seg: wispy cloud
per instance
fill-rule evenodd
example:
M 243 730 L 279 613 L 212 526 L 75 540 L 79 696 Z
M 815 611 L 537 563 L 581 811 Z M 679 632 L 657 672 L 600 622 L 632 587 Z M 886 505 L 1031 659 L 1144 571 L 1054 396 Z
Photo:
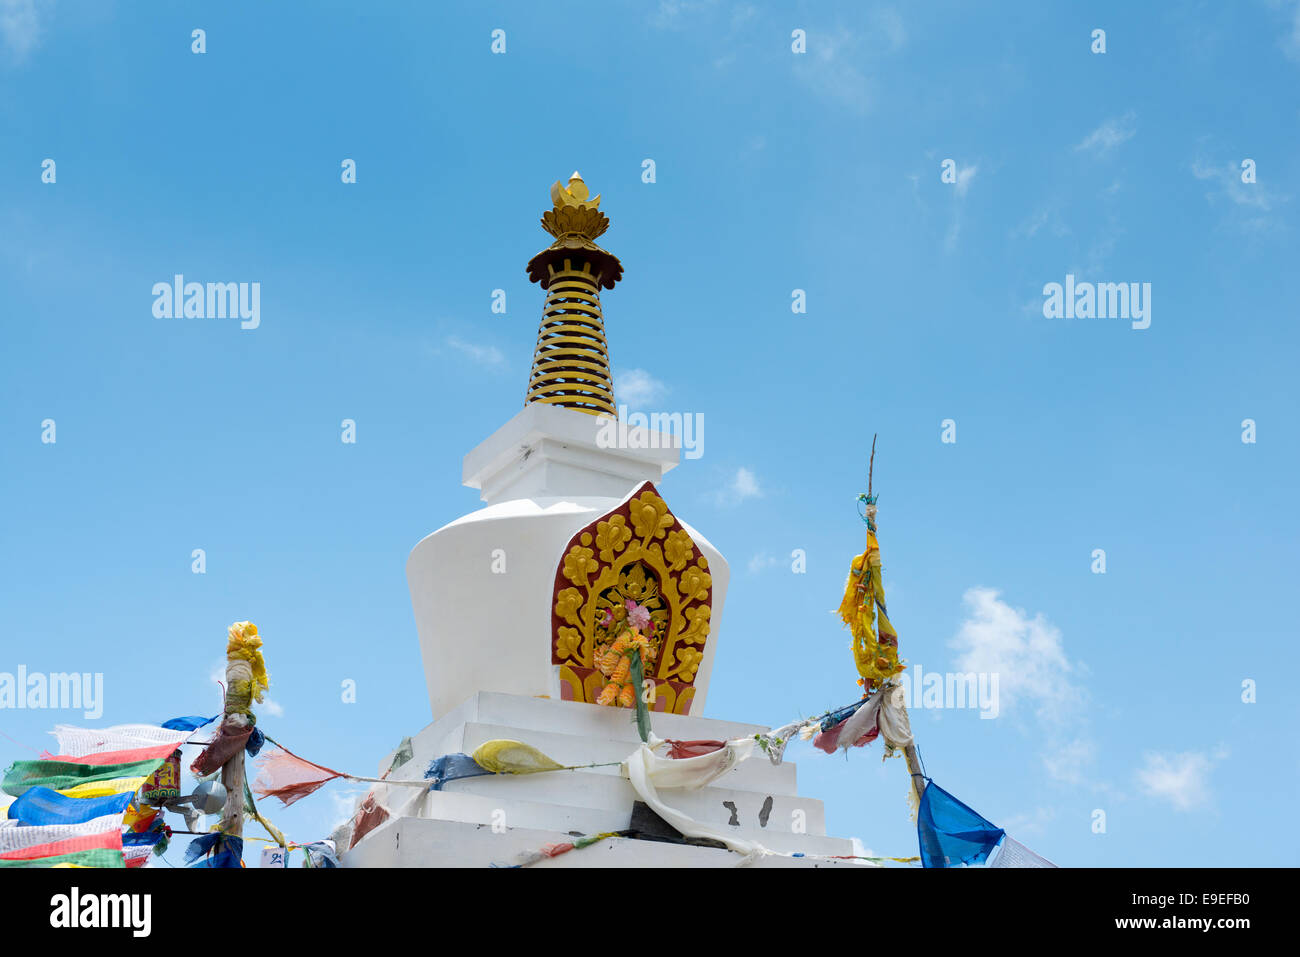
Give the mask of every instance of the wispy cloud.
M 717 0 L 661 0 L 649 19 L 652 25 L 661 29 L 683 30 L 698 25 L 698 21 L 701 16 L 712 11 L 717 5 Z
M 51 5 L 50 0 L 0 0 L 0 35 L 3 39 L 4 50 L 14 64 L 22 63 L 38 45 L 43 31 L 41 22 Z
M 1106 264 L 1114 252 L 1118 241 L 1118 236 L 1113 233 L 1101 236 L 1089 245 L 1082 266 L 1077 266 L 1074 270 L 1078 275 L 1091 276 L 1098 276 L 1104 274 L 1106 270 Z
M 871 17 L 872 27 L 884 41 L 887 52 L 893 52 L 900 49 L 906 45 L 907 33 L 904 23 L 900 14 L 893 8 L 884 7 L 874 10 Z
M 1053 237 L 1062 238 L 1070 233 L 1069 227 L 1065 224 L 1056 208 L 1052 205 L 1045 204 L 1039 207 L 1028 217 L 1011 231 L 1011 235 L 1014 239 L 1018 237 L 1033 238 L 1042 230 L 1047 230 Z
M 816 94 L 827 97 L 858 113 L 866 113 L 873 107 L 876 97 L 876 82 L 860 68 L 861 64 L 878 62 L 881 58 L 897 52 L 907 44 L 907 32 L 903 19 L 895 9 L 886 7 L 874 10 L 863 30 L 851 31 L 841 27 L 831 30 L 807 28 L 807 52 L 794 55 L 794 75 Z
M 754 497 L 761 497 L 762 493 L 754 473 L 746 467 L 739 467 L 732 483 L 731 488 L 736 497 L 741 500 Z
M 956 164 L 954 168 L 955 179 L 952 185 L 955 198 L 951 221 L 945 236 L 945 249 L 950 252 L 955 249 L 961 233 L 963 222 L 963 202 L 978 171 L 978 167 L 974 165 L 963 166 Z
M 985 587 L 973 587 L 962 596 L 968 612 L 951 644 L 959 653 L 956 664 L 960 670 L 998 674 L 1002 711 L 1008 711 L 1022 702 L 1034 708 L 1039 717 L 1059 720 L 1081 703 L 1083 691 L 1072 679 L 1076 669 L 1065 654 L 1061 632 L 1040 614 L 1032 617 L 1002 600 L 997 590 Z
M 1211 754 L 1200 752 L 1166 753 L 1146 753 L 1144 765 L 1137 770 L 1138 784 L 1145 795 L 1166 801 L 1178 811 L 1189 811 L 1209 804 L 1211 796 L 1209 773 L 1215 763 L 1228 755 L 1221 750 Z
M 667 394 L 667 386 L 644 369 L 619 370 L 615 375 L 615 396 L 619 403 L 634 407 L 641 407 L 657 402 Z
M 465 341 L 455 336 L 448 336 L 444 342 L 447 346 L 458 351 L 480 365 L 496 367 L 504 364 L 505 358 L 502 352 L 494 346 L 485 346 Z
M 750 574 L 758 574 L 768 569 L 778 566 L 782 562 L 777 558 L 765 551 L 755 554 L 748 563 L 748 570 Z
M 1284 24 L 1280 44 L 1287 57 L 1294 60 L 1300 61 L 1300 0 L 1284 0 L 1281 6 L 1287 19 Z
M 999 824 L 1010 834 L 1020 837 L 1033 837 L 1045 833 L 1047 824 L 1055 818 L 1057 813 L 1055 809 L 1046 807 L 1039 807 L 1029 812 L 1010 816 L 999 820 Z
M 1019 709 L 1031 709 L 1035 720 L 1030 727 L 1043 736 L 1043 765 L 1051 779 L 1075 786 L 1084 784 L 1096 752 L 1086 722 L 1086 691 L 1076 680 L 1083 668 L 1066 656 L 1062 633 L 1041 614 L 1031 616 L 1001 599 L 999 591 L 985 587 L 973 587 L 962 596 L 968 612 L 950 646 L 959 652 L 955 665 L 957 671 L 998 675 L 999 710 L 1004 714 L 1013 714 Z
M 1132 138 L 1137 133 L 1137 120 L 1135 111 L 1129 111 L 1122 116 L 1106 120 L 1075 146 L 1075 151 L 1087 151 L 1099 156 L 1107 155 L 1117 147 Z
M 749 469 L 743 466 L 738 468 L 733 477 L 723 486 L 718 489 L 715 496 L 715 501 L 721 505 L 737 505 L 749 499 L 761 497 L 763 493 L 755 474 Z
M 1082 736 L 1070 739 L 1053 741 L 1047 748 L 1042 757 L 1044 767 L 1051 779 L 1076 787 L 1083 784 L 1086 779 L 1086 769 L 1090 768 L 1096 754 L 1096 747 L 1090 738 Z
M 1210 185 L 1205 195 L 1211 205 L 1225 210 L 1232 225 L 1248 233 L 1266 232 L 1281 227 L 1282 223 L 1273 214 L 1292 199 L 1292 195 L 1282 193 L 1258 181 L 1247 183 L 1242 180 L 1243 171 L 1240 161 L 1214 163 L 1198 158 L 1191 163 L 1192 176 Z
M 964 198 L 966 195 L 978 171 L 978 166 L 972 165 L 963 167 L 958 165 L 956 169 L 956 174 L 955 191 L 958 198 Z

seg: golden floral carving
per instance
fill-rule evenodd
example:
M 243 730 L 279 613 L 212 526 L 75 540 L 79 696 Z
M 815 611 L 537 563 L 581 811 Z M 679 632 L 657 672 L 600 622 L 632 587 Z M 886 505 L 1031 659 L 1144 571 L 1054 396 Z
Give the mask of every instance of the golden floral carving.
M 679 643 L 701 644 L 707 639 L 710 629 L 711 609 L 707 604 L 686 609 L 684 615 L 688 622 L 687 627 L 680 632 L 678 636 Z
M 682 647 L 676 653 L 678 664 L 674 670 L 684 681 L 693 681 L 703 657 L 703 653 L 695 648 Z
M 585 596 L 576 588 L 566 588 L 557 595 L 555 610 L 556 615 L 573 625 L 579 625 L 578 611 L 585 602 Z
M 694 556 L 694 550 L 690 539 L 684 530 L 678 529 L 669 533 L 663 548 L 663 556 L 673 571 L 681 571 Z
M 592 549 L 575 544 L 564 558 L 563 574 L 575 585 L 585 588 L 589 586 L 588 577 L 599 569 L 599 564 L 594 558 Z
M 705 570 L 706 562 L 702 558 L 700 563 L 686 568 L 680 575 L 678 581 L 678 587 L 683 596 L 701 600 L 706 597 L 712 583 L 711 575 Z
M 664 707 L 681 714 L 694 698 L 692 689 L 711 629 L 712 578 L 707 560 L 651 484 L 647 482 L 625 503 L 579 532 L 570 542 L 557 573 L 553 605 L 554 662 L 567 669 L 567 687 L 585 701 L 595 701 L 607 683 L 598 662 L 629 629 L 643 636 L 656 653 L 647 655 L 646 677 L 653 680 Z
M 668 511 L 666 503 L 657 495 L 648 491 L 632 501 L 630 513 L 634 529 L 638 537 L 646 544 L 650 538 L 664 538 L 667 529 L 674 524 L 675 519 Z
M 578 652 L 582 644 L 582 635 L 577 629 L 568 627 L 561 627 L 558 631 L 556 646 L 557 655 L 562 659 L 574 658 L 578 656 Z
M 613 561 L 615 553 L 621 550 L 632 537 L 632 531 L 626 525 L 626 518 L 622 515 L 614 515 L 607 521 L 600 521 L 597 526 L 596 543 L 601 561 L 608 563 Z

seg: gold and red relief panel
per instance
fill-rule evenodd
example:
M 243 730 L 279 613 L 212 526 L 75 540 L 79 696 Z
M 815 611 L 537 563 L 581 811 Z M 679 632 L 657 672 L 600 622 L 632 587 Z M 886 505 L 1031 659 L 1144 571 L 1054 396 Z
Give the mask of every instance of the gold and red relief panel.
M 710 631 L 712 579 L 705 556 L 650 482 L 645 482 L 627 501 L 576 533 L 565 548 L 556 574 L 552 609 L 552 663 L 560 666 L 561 698 L 594 703 L 610 679 L 599 667 L 618 638 L 632 632 L 646 638 L 650 649 L 644 677 L 655 682 L 650 710 L 688 713 L 694 694 L 694 683 Z

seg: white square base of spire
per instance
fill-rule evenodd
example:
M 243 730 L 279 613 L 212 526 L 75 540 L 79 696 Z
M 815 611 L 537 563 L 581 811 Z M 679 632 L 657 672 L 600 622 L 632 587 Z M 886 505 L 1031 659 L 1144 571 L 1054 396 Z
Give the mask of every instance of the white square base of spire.
M 463 458 L 463 485 L 480 490 L 482 500 L 489 504 L 508 499 L 583 496 L 621 497 L 634 485 L 643 481 L 657 482 L 680 461 L 680 438 L 671 434 L 640 428 L 620 427 L 616 420 L 550 404 L 532 402 Z

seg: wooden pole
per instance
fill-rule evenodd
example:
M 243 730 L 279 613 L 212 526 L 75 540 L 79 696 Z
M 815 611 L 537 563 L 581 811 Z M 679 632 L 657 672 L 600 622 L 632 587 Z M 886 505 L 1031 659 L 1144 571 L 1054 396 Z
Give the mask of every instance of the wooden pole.
M 912 781 L 912 785 L 919 801 L 925 790 L 925 779 L 914 743 L 906 746 L 903 750 Z M 872 498 L 873 488 L 874 458 L 878 434 L 873 434 L 873 439 L 869 462 L 868 487 L 868 499 Z
M 220 830 L 228 835 L 242 838 L 244 809 L 245 754 L 242 749 L 225 764 L 222 770 L 222 782 L 227 790 L 227 798 L 220 825 Z
M 868 498 L 871 497 L 873 488 L 874 456 L 878 434 L 873 434 L 873 441 L 869 463 L 868 490 Z
M 919 801 L 925 790 L 925 780 L 914 742 L 904 747 L 904 754 L 911 776 L 913 787 Z
M 251 663 L 245 658 L 232 656 L 228 651 L 226 670 L 226 682 L 222 728 L 227 734 L 240 735 L 254 723 L 249 713 L 252 693 L 236 695 L 235 688 L 251 688 L 253 673 Z M 220 824 L 220 830 L 227 835 L 242 838 L 245 804 L 245 750 L 241 748 L 222 767 L 222 782 L 226 789 L 226 801 Z
M 226 801 L 220 824 L 220 830 L 227 835 L 242 838 L 245 801 L 245 752 L 242 747 L 222 768 L 222 782 L 226 790 Z M 245 714 L 226 712 L 223 724 L 231 733 L 238 734 L 248 727 L 249 722 Z M 227 678 L 229 682 L 231 667 L 228 663 Z

